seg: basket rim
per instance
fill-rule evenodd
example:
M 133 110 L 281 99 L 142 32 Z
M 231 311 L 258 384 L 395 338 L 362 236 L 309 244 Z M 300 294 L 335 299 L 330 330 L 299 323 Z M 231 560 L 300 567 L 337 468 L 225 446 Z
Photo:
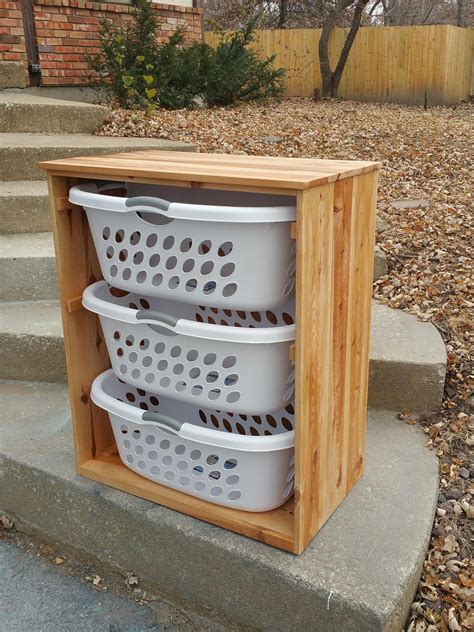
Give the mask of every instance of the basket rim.
M 225 342 L 256 344 L 289 343 L 295 340 L 295 324 L 256 328 L 227 326 L 195 321 L 185 318 L 178 318 L 174 324 L 163 322 L 157 323 L 162 327 L 177 334 Z M 106 281 L 102 280 L 94 283 L 86 288 L 83 293 L 82 302 L 83 306 L 90 311 L 104 317 L 110 318 L 119 322 L 124 322 L 135 325 L 157 325 L 156 321 L 152 316 L 152 310 L 150 310 L 150 318 L 144 317 L 143 310 L 136 309 L 123 305 L 119 305 L 109 300 L 104 296 L 111 287 Z M 141 297 L 130 291 L 127 296 L 140 298 Z M 144 295 L 141 298 L 150 298 Z
M 267 436 L 242 435 L 225 432 L 215 429 L 205 428 L 183 421 L 179 432 L 167 432 L 181 438 L 209 446 L 246 452 L 270 452 L 284 450 L 295 447 L 295 429 L 278 434 Z M 121 384 L 128 384 L 117 377 L 111 368 L 97 376 L 93 382 L 91 390 L 91 399 L 96 405 L 110 413 L 116 415 L 124 420 L 144 427 L 148 426 L 159 427 L 153 422 L 141 420 L 144 411 L 128 403 L 119 401 L 116 397 L 107 393 L 107 387 L 115 381 Z M 168 401 L 173 398 L 158 396 Z M 195 409 L 195 405 L 187 404 L 191 408 Z
M 173 219 L 227 223 L 243 223 L 256 224 L 260 223 L 289 222 L 296 221 L 296 205 L 290 206 L 286 205 L 276 206 L 251 206 L 245 207 L 218 205 L 209 205 L 174 202 L 170 200 L 166 210 L 160 211 L 161 214 Z M 157 213 L 156 207 L 149 207 L 144 204 L 134 208 L 127 206 L 127 201 L 133 198 L 106 195 L 101 192 L 113 188 L 127 187 L 125 183 L 117 182 L 100 186 L 94 182 L 86 182 L 72 187 L 69 191 L 69 201 L 85 208 L 101 211 L 121 213 L 135 213 L 138 207 L 141 212 Z

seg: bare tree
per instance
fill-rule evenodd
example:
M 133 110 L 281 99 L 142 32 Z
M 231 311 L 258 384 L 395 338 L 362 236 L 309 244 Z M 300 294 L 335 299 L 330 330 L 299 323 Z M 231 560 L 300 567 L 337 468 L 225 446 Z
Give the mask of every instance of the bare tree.
M 363 14 L 370 0 L 338 0 L 335 2 L 327 2 L 323 14 L 323 25 L 321 35 L 319 41 L 319 59 L 322 82 L 322 97 L 336 97 L 343 72 L 351 49 L 361 23 Z M 342 13 L 349 9 L 353 10 L 349 31 L 348 32 L 336 66 L 333 71 L 330 63 L 328 46 L 330 34 L 335 27 L 338 19 Z
M 457 0 L 457 5 L 456 22 L 457 26 L 462 27 L 466 27 L 468 26 L 467 22 L 466 11 L 467 8 L 465 0 Z
M 279 14 L 277 28 L 281 29 L 285 28 L 286 18 L 287 18 L 288 6 L 288 0 L 280 0 L 279 7 Z

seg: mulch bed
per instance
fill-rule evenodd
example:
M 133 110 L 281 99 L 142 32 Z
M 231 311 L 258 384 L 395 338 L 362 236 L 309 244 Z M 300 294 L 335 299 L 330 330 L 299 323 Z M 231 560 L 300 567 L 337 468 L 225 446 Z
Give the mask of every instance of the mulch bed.
M 473 110 L 469 103 L 450 108 L 423 108 L 382 104 L 366 104 L 344 101 L 322 102 L 292 98 L 276 104 L 246 105 L 234 108 L 186 111 L 157 111 L 149 115 L 139 112 L 114 111 L 98 133 L 111 136 L 157 137 L 194 143 L 203 152 L 337 159 L 383 160 L 379 191 L 377 242 L 388 257 L 389 273 L 374 284 L 374 298 L 392 307 L 401 309 L 435 325 L 445 341 L 448 357 L 448 367 L 443 403 L 440 411 L 416 419 L 407 411 L 400 411 L 400 423 L 421 424 L 427 436 L 427 446 L 436 452 L 440 462 L 440 488 L 438 506 L 424 569 L 407 626 L 409 632 L 464 632 L 474 629 L 474 566 L 472 560 L 473 477 L 472 450 L 474 439 L 472 383 L 472 327 L 474 307 L 472 273 L 473 234 L 472 191 L 473 156 L 472 152 Z

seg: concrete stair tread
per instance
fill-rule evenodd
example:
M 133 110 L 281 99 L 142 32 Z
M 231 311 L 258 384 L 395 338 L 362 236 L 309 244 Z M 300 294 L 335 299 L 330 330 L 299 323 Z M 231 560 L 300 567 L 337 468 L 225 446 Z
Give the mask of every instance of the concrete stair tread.
M 446 365 L 446 351 L 440 335 L 432 324 L 419 322 L 415 317 L 379 304 L 373 301 L 369 380 L 369 407 L 396 410 L 433 410 L 438 407 L 442 396 Z M 13 379 L 40 379 L 47 381 L 45 363 L 40 364 L 40 378 L 35 373 L 41 344 L 52 345 L 48 350 L 56 355 L 46 360 L 53 372 L 53 381 L 65 380 L 64 357 L 62 342 L 62 328 L 58 301 L 18 301 L 14 303 L 6 301 L 0 303 L 0 343 L 13 350 L 14 359 L 0 369 L 0 378 Z M 34 337 L 38 344 L 38 348 L 29 346 L 28 336 Z M 28 353 L 34 354 L 35 361 L 26 362 Z
M 62 100 L 29 94 L 21 93 L 0 93 L 0 132 L 7 133 L 25 133 L 29 132 L 46 134 L 63 133 L 92 133 L 100 126 L 107 116 L 108 110 L 103 106 L 67 100 Z
M 0 384 L 1 411 L 0 436 L 7 438 L 0 447 L 1 475 L 0 508 L 13 514 L 20 528 L 38 531 L 44 538 L 73 547 L 91 558 L 134 573 L 159 591 L 190 606 L 214 609 L 236 624 L 264 630 L 380 631 L 401 629 L 417 584 L 430 534 L 437 495 L 437 459 L 425 446 L 425 434 L 382 411 L 369 412 L 365 475 L 300 558 L 77 476 L 75 471 L 66 387 L 33 383 L 4 382 Z
M 45 232 L 41 233 L 8 234 L 0 236 L 0 277 L 2 281 L 0 288 L 0 299 L 6 301 L 55 299 L 58 295 L 54 249 L 52 233 Z
M 0 330 L 1 334 L 13 335 L 22 337 L 31 336 L 57 338 L 62 341 L 63 334 L 59 306 L 58 301 L 11 301 L 0 302 Z
M 19 106 L 24 105 L 47 106 L 54 105 L 68 107 L 72 109 L 77 107 L 82 108 L 99 108 L 106 111 L 108 110 L 104 106 L 87 103 L 79 101 L 74 101 L 42 96 L 24 92 L 0 92 L 0 106 Z
M 49 205 L 47 184 L 45 180 L 24 180 L 22 181 L 14 181 L 0 182 L 0 234 L 20 234 L 50 231 L 51 227 L 49 215 Z
M 446 352 L 440 336 L 436 328 L 428 323 L 417 320 L 413 315 L 389 307 L 374 301 L 372 305 L 371 352 L 371 358 L 378 361 L 413 363 L 446 363 Z M 386 335 L 388 330 L 391 335 Z
M 0 182 L 0 198 L 41 196 L 47 198 L 48 194 L 47 181 L 30 181 L 18 181 Z
M 99 136 L 87 134 L 54 134 L 32 133 L 2 133 L 0 136 L 0 147 L 28 149 L 26 148 L 48 148 L 52 147 L 65 148 L 73 148 L 78 150 L 91 148 L 113 150 L 115 147 L 121 150 L 122 147 L 128 147 L 131 149 L 142 146 L 155 147 L 159 150 L 163 144 L 174 145 L 172 144 L 181 145 L 185 148 L 180 151 L 190 150 L 190 145 L 186 143 L 178 141 L 165 141 L 161 139 L 151 138 L 139 138 L 117 137 Z
M 43 161 L 63 158 L 148 149 L 187 151 L 195 151 L 195 146 L 183 142 L 152 138 L 131 138 L 96 136 L 88 134 L 66 133 L 53 133 L 49 134 L 39 133 L 0 133 L 0 176 L 3 181 L 34 180 L 45 180 L 45 172 L 37 167 L 37 163 Z
M 28 258 L 32 257 L 37 258 L 41 257 L 54 258 L 54 245 L 52 233 L 44 232 L 45 233 L 18 234 L 0 235 L 0 258 Z

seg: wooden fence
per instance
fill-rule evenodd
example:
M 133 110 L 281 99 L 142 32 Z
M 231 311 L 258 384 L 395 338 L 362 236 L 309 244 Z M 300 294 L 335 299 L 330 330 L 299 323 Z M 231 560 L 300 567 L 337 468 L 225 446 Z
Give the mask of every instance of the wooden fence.
M 364 101 L 423 104 L 426 96 L 430 104 L 437 105 L 455 104 L 470 97 L 471 69 L 474 36 L 474 30 L 460 28 L 448 25 L 389 27 L 364 27 L 359 30 L 342 77 L 339 92 L 339 97 Z M 263 30 L 256 33 L 255 48 L 265 56 L 276 55 L 275 65 L 286 69 L 286 92 L 288 96 L 313 96 L 315 89 L 321 89 L 318 52 L 320 29 L 289 29 L 285 30 Z M 342 47 L 347 30 L 342 28 L 333 30 L 329 44 L 330 57 L 333 66 Z M 214 46 L 218 36 L 208 31 L 205 35 L 205 41 Z

